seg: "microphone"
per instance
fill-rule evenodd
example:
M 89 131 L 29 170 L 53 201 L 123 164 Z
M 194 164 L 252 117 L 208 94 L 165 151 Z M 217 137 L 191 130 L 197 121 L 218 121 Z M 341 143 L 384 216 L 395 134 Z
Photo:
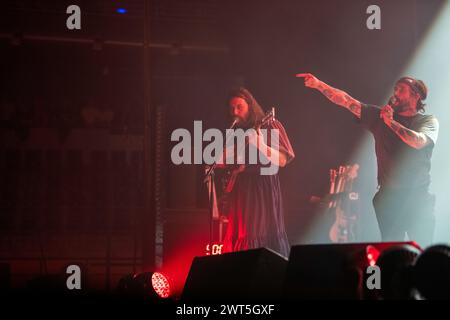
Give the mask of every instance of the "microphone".
M 391 96 L 389 100 L 388 105 L 392 106 L 391 107 L 395 105 L 397 102 L 397 100 L 395 96 Z
M 395 96 L 391 96 L 389 99 L 388 103 L 387 104 L 388 106 L 393 107 L 397 102 L 397 98 Z M 380 110 L 380 114 L 379 117 L 382 118 L 383 118 L 381 111 Z
M 211 175 L 211 174 L 216 167 L 217 165 L 217 160 L 215 160 L 213 164 L 207 169 L 205 174 L 204 183 L 206 183 Z M 233 121 L 229 128 L 226 130 L 231 130 L 235 128 L 236 125 L 240 122 L 240 118 L 236 116 L 234 118 L 233 116 Z M 227 143 L 230 136 L 233 136 L 227 134 L 226 139 L 226 141 L 224 147 L 226 148 Z
M 234 129 L 235 126 L 240 122 L 240 118 L 239 117 L 235 117 L 234 116 L 233 121 L 229 129 Z

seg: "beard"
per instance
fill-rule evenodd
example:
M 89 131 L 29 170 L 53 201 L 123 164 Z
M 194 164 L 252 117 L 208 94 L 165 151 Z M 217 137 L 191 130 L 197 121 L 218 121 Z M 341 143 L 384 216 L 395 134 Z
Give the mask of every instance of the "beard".
M 244 119 L 239 117 L 239 122 L 237 123 L 236 128 L 247 129 L 251 128 L 252 126 L 252 124 L 249 116 L 246 120 Z
M 400 100 L 395 101 L 397 102 L 391 107 L 394 109 L 394 112 L 399 113 L 405 111 L 409 109 L 409 105 L 408 102 Z

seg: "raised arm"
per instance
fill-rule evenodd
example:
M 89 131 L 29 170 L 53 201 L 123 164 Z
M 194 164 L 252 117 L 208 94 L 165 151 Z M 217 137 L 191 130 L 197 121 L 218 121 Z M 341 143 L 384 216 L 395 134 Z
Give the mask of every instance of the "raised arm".
M 361 103 L 343 91 L 332 87 L 316 78 L 316 77 L 309 73 L 302 73 L 295 76 L 304 78 L 306 87 L 314 88 L 318 90 L 329 99 L 329 100 L 338 105 L 344 107 L 350 111 L 359 118 L 361 118 Z

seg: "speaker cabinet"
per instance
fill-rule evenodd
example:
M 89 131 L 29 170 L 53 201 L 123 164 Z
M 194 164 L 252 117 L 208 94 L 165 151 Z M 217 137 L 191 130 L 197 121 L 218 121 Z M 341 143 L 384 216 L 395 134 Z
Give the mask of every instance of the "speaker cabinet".
M 286 269 L 288 263 L 286 258 L 271 250 L 266 248 L 255 249 L 213 256 L 197 257 L 194 259 L 182 294 L 182 300 L 191 301 L 207 301 L 212 302 L 235 301 L 268 301 L 272 302 L 280 300 L 283 286 L 283 281 Z

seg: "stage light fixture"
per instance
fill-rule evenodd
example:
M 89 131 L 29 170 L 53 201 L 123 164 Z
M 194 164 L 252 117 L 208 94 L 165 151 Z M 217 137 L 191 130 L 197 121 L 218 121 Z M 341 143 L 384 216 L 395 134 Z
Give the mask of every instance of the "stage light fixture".
M 118 292 L 121 294 L 142 298 L 167 299 L 172 297 L 174 288 L 172 279 L 168 276 L 161 272 L 143 272 L 132 275 L 127 275 L 120 280 L 118 286 Z

